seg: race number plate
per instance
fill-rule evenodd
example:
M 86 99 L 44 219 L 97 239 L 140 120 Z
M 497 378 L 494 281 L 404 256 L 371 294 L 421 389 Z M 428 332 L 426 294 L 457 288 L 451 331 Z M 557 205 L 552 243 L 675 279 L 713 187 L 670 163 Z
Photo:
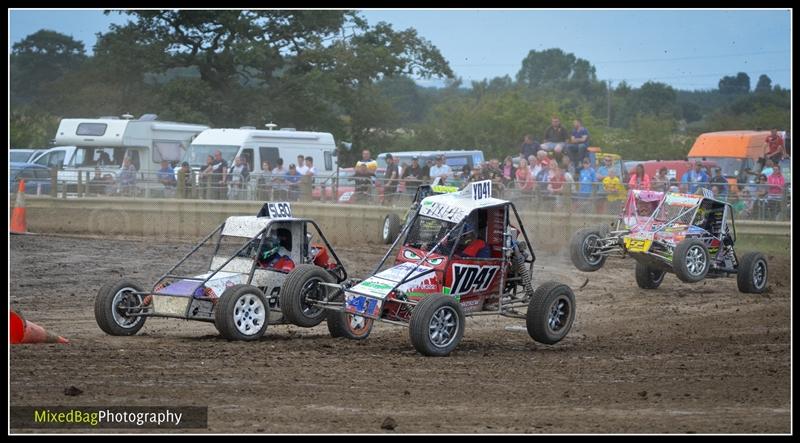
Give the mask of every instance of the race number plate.
M 269 217 L 274 219 L 285 218 L 291 218 L 292 216 L 291 208 L 290 203 L 286 202 L 277 202 L 273 203 L 268 203 Z
M 361 315 L 374 318 L 379 317 L 382 300 L 359 295 L 346 294 L 345 310 L 347 313 Z
M 626 249 L 630 252 L 647 252 L 652 244 L 653 234 L 651 233 L 643 234 L 645 233 L 641 233 L 625 238 L 624 241 Z

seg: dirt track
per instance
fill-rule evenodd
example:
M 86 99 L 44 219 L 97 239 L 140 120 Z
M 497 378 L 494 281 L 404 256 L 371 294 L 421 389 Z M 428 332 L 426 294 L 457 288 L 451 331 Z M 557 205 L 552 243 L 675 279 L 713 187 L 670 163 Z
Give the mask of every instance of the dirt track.
M 670 274 L 658 291 L 641 291 L 633 280 L 633 260 L 610 260 L 602 272 L 589 274 L 575 271 L 565 258 L 540 257 L 536 281 L 558 279 L 575 289 L 578 309 L 576 323 L 566 339 L 553 347 L 535 344 L 523 330 L 505 330 L 506 325 L 524 326 L 521 321 L 492 317 L 469 319 L 462 344 L 448 358 L 425 358 L 414 352 L 405 329 L 380 323 L 365 342 L 329 338 L 325 325 L 310 329 L 271 325 L 264 339 L 254 343 L 228 342 L 219 338 L 213 324 L 150 318 L 137 337 L 108 337 L 95 325 L 93 299 L 102 283 L 124 276 L 149 284 L 189 249 L 187 244 L 33 236 L 11 237 L 10 292 L 13 306 L 31 320 L 72 340 L 69 345 L 23 345 L 11 347 L 10 405 L 186 405 L 209 406 L 209 430 L 199 432 L 288 433 L 397 432 L 626 433 L 786 433 L 790 431 L 790 265 L 788 257 L 769 256 L 770 288 L 765 295 L 740 294 L 732 277 L 688 286 Z M 359 248 L 336 248 L 353 276 L 362 276 L 380 257 L 383 246 L 373 245 Z M 398 423 L 393 432 L 380 429 L 387 415 Z M 64 390 L 72 385 L 84 391 L 80 396 L 65 396 Z

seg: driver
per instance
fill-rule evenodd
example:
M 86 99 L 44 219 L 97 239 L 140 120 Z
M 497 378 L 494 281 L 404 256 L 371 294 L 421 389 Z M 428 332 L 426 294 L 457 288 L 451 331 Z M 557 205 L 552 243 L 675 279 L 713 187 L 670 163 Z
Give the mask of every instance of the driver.
M 284 229 L 278 229 L 276 233 L 266 237 L 258 254 L 257 261 L 258 266 L 262 268 L 282 270 L 287 272 L 292 270 L 295 266 L 293 261 L 290 256 L 290 249 L 286 248 L 286 233 L 280 231 L 288 231 Z
M 477 225 L 473 220 L 466 220 L 464 228 L 464 232 L 457 246 L 457 254 L 465 257 L 488 258 L 490 257 L 491 250 L 484 240 L 480 238 Z

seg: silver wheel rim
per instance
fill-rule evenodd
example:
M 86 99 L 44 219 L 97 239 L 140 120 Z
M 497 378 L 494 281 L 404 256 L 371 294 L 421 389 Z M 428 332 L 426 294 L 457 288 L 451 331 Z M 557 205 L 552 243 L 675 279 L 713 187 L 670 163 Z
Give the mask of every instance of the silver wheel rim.
M 762 260 L 758 260 L 755 265 L 753 271 L 753 283 L 755 288 L 759 289 L 763 288 L 766 282 L 767 272 L 766 263 Z
M 313 317 L 323 311 L 323 309 L 315 306 L 308 302 L 309 299 L 320 300 L 324 298 L 324 294 L 320 294 L 320 291 L 326 291 L 325 287 L 318 284 L 321 280 L 315 277 L 309 280 L 303 287 L 302 292 L 303 296 L 301 300 L 302 304 L 302 311 L 305 316 L 309 317 Z
M 387 217 L 384 222 L 383 231 L 383 235 L 384 239 L 388 239 L 389 237 L 389 231 L 390 219 Z
M 557 332 L 564 328 L 570 315 L 570 307 L 569 300 L 565 297 L 560 297 L 551 305 L 547 321 L 549 329 L 554 332 Z
M 690 247 L 686 254 L 686 266 L 689 273 L 694 276 L 701 275 L 706 267 L 706 258 L 703 249 L 698 245 Z
M 126 329 L 135 327 L 143 318 L 139 316 L 128 316 L 129 308 L 137 306 L 141 306 L 142 302 L 141 296 L 132 294 L 130 293 L 138 290 L 130 287 L 124 287 L 117 291 L 112 301 L 112 313 L 115 323 L 119 326 Z
M 595 265 L 599 263 L 602 257 L 601 255 L 597 254 L 593 254 L 589 252 L 590 247 L 594 247 L 599 238 L 596 234 L 592 234 L 587 236 L 584 240 L 583 244 L 583 248 L 584 256 L 590 265 Z
M 443 306 L 436 310 L 429 323 L 429 338 L 431 342 L 435 347 L 442 348 L 446 347 L 454 341 L 460 324 L 458 314 L 455 309 L 449 306 Z
M 259 297 L 253 294 L 247 294 L 242 296 L 236 301 L 233 313 L 234 322 L 238 331 L 244 335 L 253 335 L 259 332 L 262 328 L 265 322 L 266 316 L 266 310 L 264 305 Z

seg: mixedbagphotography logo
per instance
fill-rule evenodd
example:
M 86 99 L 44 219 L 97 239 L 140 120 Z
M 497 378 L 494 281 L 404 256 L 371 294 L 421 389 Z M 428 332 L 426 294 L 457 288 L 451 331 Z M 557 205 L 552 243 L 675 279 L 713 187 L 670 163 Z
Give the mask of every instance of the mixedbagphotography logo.
M 184 406 L 130 407 L 78 406 L 64 407 L 60 406 L 25 407 L 11 406 L 11 429 L 36 428 L 119 428 L 166 429 L 207 428 L 207 407 Z

